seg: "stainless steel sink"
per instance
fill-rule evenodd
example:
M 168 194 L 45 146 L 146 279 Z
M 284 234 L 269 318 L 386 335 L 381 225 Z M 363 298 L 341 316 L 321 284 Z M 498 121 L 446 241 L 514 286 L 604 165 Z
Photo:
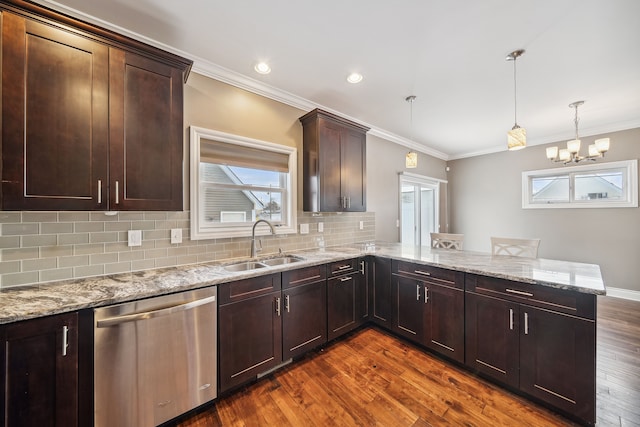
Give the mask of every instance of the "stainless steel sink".
M 247 271 L 261 268 L 265 268 L 268 266 L 261 262 L 251 261 L 245 261 L 223 266 L 224 269 L 231 272 L 236 272 Z
M 291 255 L 284 256 L 275 258 L 264 259 L 259 262 L 265 264 L 268 266 L 275 266 L 293 263 L 302 261 L 305 259 L 303 258 Z

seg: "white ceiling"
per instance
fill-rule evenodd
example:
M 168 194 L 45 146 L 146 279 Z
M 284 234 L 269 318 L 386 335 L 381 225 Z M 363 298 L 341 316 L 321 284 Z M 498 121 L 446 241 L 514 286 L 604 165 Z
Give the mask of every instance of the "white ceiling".
M 521 47 L 527 51 L 517 62 L 518 124 L 527 129 L 529 146 L 573 138 L 573 111 L 567 105 L 578 100 L 587 101 L 579 110 L 581 136 L 640 127 L 640 0 L 325 0 L 321 2 L 304 0 L 183 0 L 62 0 L 37 2 L 193 59 L 194 71 L 246 88 L 304 109 L 320 106 L 371 126 L 374 134 L 448 160 L 506 149 L 506 133 L 514 124 L 513 85 L 513 63 L 505 61 L 506 54 Z M 263 77 L 252 69 L 257 60 L 267 60 L 274 71 Z M 346 83 L 346 76 L 354 70 L 364 74 L 364 80 L 356 85 Z M 411 107 L 404 99 L 416 94 L 411 125 Z

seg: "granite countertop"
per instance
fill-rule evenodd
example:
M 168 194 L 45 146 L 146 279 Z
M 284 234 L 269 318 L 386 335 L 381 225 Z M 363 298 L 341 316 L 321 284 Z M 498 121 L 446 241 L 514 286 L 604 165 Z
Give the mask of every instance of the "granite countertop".
M 230 272 L 222 268 L 228 263 L 209 263 L 66 281 L 4 289 L 0 290 L 0 324 L 88 308 L 103 306 L 155 296 L 199 288 L 291 269 L 327 263 L 365 255 L 373 255 L 505 279 L 526 283 L 599 295 L 605 294 L 605 288 L 598 265 L 543 259 L 531 259 L 506 256 L 494 256 L 486 253 L 407 246 L 395 243 L 376 243 L 375 246 L 362 244 L 317 250 L 295 252 L 291 254 L 305 259 L 296 263 L 241 272 Z

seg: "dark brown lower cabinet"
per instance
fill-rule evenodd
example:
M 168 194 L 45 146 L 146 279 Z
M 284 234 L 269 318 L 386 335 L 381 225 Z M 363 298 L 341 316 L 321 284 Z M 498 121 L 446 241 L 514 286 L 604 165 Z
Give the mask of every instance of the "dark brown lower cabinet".
M 367 284 L 365 278 L 365 271 L 366 265 L 363 259 L 352 260 L 350 271 L 343 274 L 338 274 L 332 277 L 327 280 L 328 334 L 328 339 L 332 340 L 348 332 L 353 330 L 364 323 L 368 316 L 368 297 Z
M 302 354 L 327 342 L 326 311 L 326 266 L 320 265 L 222 284 L 218 288 L 219 307 L 218 312 L 219 338 L 219 382 L 220 392 L 224 392 L 256 378 L 256 376 L 278 366 L 284 361 Z
M 369 286 L 372 294 L 370 320 L 380 326 L 391 329 L 392 323 L 391 279 L 391 260 L 386 258 L 374 257 L 368 265 L 368 274 Z
M 519 283 L 467 274 L 466 313 L 466 364 L 476 372 L 510 386 L 563 412 L 567 415 L 584 423 L 595 424 L 595 324 L 596 306 L 595 295 L 586 294 Z
M 395 260 L 392 263 L 392 284 L 393 322 L 392 331 L 411 340 L 427 347 L 458 362 L 464 362 L 464 273 Z
M 278 273 L 219 285 L 218 291 L 219 305 L 218 314 L 219 336 L 219 387 L 221 392 L 231 389 L 254 378 L 259 374 L 277 366 L 282 360 L 282 326 L 281 275 Z
M 4 426 L 78 426 L 78 316 L 76 312 L 8 324 L 0 328 L 4 346 L 2 354 L 2 374 L 3 396 L 0 413 Z
M 283 303 L 282 327 L 283 339 L 283 361 L 300 355 L 327 342 L 327 303 L 326 280 L 326 265 L 316 266 L 283 272 L 283 289 L 282 293 Z

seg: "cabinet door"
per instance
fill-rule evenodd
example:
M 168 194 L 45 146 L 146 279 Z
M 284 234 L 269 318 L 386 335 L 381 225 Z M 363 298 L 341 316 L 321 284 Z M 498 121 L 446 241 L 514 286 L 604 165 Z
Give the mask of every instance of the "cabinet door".
M 61 29 L 2 12 L 2 208 L 6 210 L 91 210 L 106 207 L 108 127 L 108 48 L 101 44 Z
M 518 387 L 519 347 L 519 339 L 518 304 L 504 300 L 475 294 L 469 292 L 465 293 L 466 318 L 466 332 L 465 339 L 466 363 L 470 368 L 496 380 L 514 387 Z
M 134 54 L 111 48 L 110 53 L 110 191 L 110 205 L 113 210 L 182 210 L 183 100 L 182 71 L 172 67 Z
M 283 352 L 282 359 L 286 360 L 304 353 L 327 342 L 327 314 L 326 283 L 322 281 L 283 290 Z
M 10 324 L 6 326 L 4 335 L 5 363 L 3 367 L 4 381 L 4 421 L 6 426 L 78 426 L 78 323 L 77 312 Z
M 368 270 L 368 265 L 373 261 L 368 258 L 366 259 L 358 259 L 358 265 L 360 269 L 359 273 L 356 276 L 356 307 L 357 325 L 361 325 L 370 319 L 370 309 L 372 301 L 371 294 L 372 296 L 372 290 L 369 286 L 370 277 Z
M 424 327 L 424 319 L 423 286 L 420 282 L 416 280 L 394 275 L 392 280 L 393 284 L 394 321 L 393 330 L 400 335 L 404 336 L 415 342 L 424 343 L 423 339 Z
M 320 142 L 318 147 L 319 155 L 319 179 L 320 183 L 319 187 L 320 211 L 331 212 L 343 211 L 341 187 L 341 135 L 343 128 L 337 124 L 321 119 L 318 128 Z
M 569 413 L 591 422 L 595 423 L 595 338 L 596 330 L 594 321 L 524 305 L 521 305 L 521 323 L 522 321 L 520 343 L 520 389 Z
M 341 195 L 346 198 L 345 207 L 344 211 L 355 212 L 362 212 L 366 211 L 366 137 L 364 133 L 347 128 L 341 134 Z
M 355 273 L 339 277 L 332 278 L 327 281 L 328 305 L 328 339 L 331 340 L 355 328 L 358 320 L 356 300 L 357 300 L 358 284 L 358 279 L 359 273 Z
M 424 333 L 425 344 L 433 350 L 459 362 L 464 363 L 464 294 L 462 290 L 434 284 L 425 284 L 424 289 L 425 314 Z
M 252 379 L 258 374 L 266 371 L 278 365 L 282 359 L 282 341 L 281 292 L 279 291 L 257 297 L 219 306 L 218 318 L 219 328 L 219 372 L 220 392 L 225 391 Z
M 377 324 L 385 327 L 391 329 L 392 325 L 392 309 L 391 286 L 391 260 L 383 258 L 375 257 L 371 263 L 372 270 L 370 274 L 372 282 L 372 320 Z

